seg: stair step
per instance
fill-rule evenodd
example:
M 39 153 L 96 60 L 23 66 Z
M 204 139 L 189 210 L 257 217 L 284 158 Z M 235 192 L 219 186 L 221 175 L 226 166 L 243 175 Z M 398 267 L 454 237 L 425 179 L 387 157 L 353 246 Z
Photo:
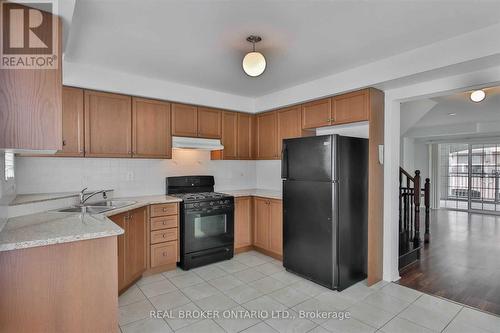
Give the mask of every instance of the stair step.
M 407 243 L 404 247 L 400 247 L 399 252 L 400 253 L 399 258 L 398 266 L 400 270 L 405 267 L 419 260 L 420 258 L 420 251 L 422 247 L 422 243 L 417 244 L 417 245 L 412 242 Z

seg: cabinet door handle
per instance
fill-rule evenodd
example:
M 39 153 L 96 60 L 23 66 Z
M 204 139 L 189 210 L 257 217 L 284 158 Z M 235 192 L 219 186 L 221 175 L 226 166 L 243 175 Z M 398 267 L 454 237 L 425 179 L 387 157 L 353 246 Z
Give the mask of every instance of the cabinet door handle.
M 164 213 L 165 212 L 167 211 L 167 208 L 164 208 L 162 209 Z
M 165 258 L 167 256 L 167 252 L 163 252 L 162 254 Z

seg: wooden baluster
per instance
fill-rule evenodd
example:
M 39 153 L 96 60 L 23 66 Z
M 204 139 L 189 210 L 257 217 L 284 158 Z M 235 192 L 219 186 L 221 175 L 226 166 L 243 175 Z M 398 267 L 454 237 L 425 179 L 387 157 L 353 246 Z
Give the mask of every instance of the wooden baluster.
M 411 206 L 412 202 L 411 192 L 412 194 L 411 185 L 411 178 L 407 177 L 407 183 L 406 188 L 407 186 L 406 195 L 407 193 L 406 214 L 406 227 L 405 225 L 406 237 L 407 241 L 411 240 L 412 239 L 411 235 L 411 220 L 412 210 Z
M 420 171 L 416 169 L 415 173 L 414 182 L 414 206 L 415 211 L 413 212 L 415 213 L 414 220 L 414 236 L 413 241 L 416 246 L 420 243 L 420 198 L 421 194 L 420 181 Z
M 403 220 L 402 213 L 403 215 L 402 208 L 403 193 L 402 184 L 402 173 L 400 169 L 399 176 L 399 232 L 401 233 L 403 230 Z
M 425 213 L 425 228 L 424 241 L 425 243 L 429 243 L 430 237 L 429 229 L 430 225 L 430 180 L 431 179 L 427 178 L 425 179 L 424 192 Z

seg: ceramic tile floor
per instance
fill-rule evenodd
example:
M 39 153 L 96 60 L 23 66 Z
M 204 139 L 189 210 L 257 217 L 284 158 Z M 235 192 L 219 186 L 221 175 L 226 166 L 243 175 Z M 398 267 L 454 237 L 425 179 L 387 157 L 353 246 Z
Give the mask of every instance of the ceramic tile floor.
M 247 333 L 284 332 L 309 332 L 313 333 L 332 332 L 378 332 L 393 333 L 416 332 L 475 332 L 500 332 L 500 318 L 392 283 L 381 282 L 368 288 L 363 281 L 341 292 L 332 291 L 286 272 L 279 261 L 254 251 L 236 255 L 232 260 L 185 271 L 179 269 L 143 278 L 119 297 L 119 322 L 122 333 L 142 332 L 243 332 Z M 238 318 L 179 319 L 181 313 L 218 310 L 221 315 L 226 310 L 233 310 L 232 313 L 248 313 L 253 310 L 260 311 L 286 310 L 289 315 L 296 318 Z M 336 319 L 298 318 L 300 311 L 348 311 L 352 318 L 341 320 Z M 150 311 L 168 311 L 171 318 L 155 319 L 150 317 Z

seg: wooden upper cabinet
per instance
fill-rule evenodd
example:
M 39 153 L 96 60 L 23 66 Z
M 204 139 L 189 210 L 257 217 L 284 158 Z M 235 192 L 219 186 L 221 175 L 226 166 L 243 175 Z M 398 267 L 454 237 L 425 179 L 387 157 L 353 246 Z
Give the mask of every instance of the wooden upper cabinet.
M 85 90 L 85 155 L 92 157 L 131 157 L 132 153 L 131 144 L 132 122 L 131 97 L 129 96 Z
M 240 248 L 252 245 L 252 197 L 239 197 L 235 199 L 234 236 L 234 248 Z
M 222 116 L 222 111 L 210 108 L 198 107 L 198 136 L 205 138 L 213 138 L 220 139 L 222 135 L 222 124 L 221 120 Z
M 83 89 L 68 87 L 63 87 L 62 92 L 62 150 L 58 151 L 56 154 L 60 156 L 71 156 L 75 157 L 84 155 L 84 93 Z
M 132 139 L 132 148 L 133 157 L 156 158 L 161 158 L 166 159 L 171 158 L 172 145 L 171 140 L 171 105 L 167 102 L 138 98 L 132 98 L 132 109 L 133 117 L 132 122 L 133 126 Z
M 198 137 L 198 106 L 174 103 L 172 105 L 172 135 L 177 136 Z
M 256 136 L 257 134 L 257 159 L 275 159 L 279 158 L 278 150 L 277 145 L 277 129 L 276 112 L 268 112 L 266 113 L 258 114 L 256 120 L 257 131 Z
M 369 115 L 369 93 L 368 89 L 366 89 L 332 97 L 332 110 L 334 122 L 333 124 L 341 124 L 362 121 L 368 121 Z
M 269 228 L 269 251 L 273 252 L 279 255 L 283 255 L 283 225 L 282 200 L 269 200 L 270 213 Z
M 61 26 L 59 18 L 43 11 L 42 23 L 51 20 L 44 15 L 50 15 L 53 20 L 57 20 L 59 25 L 57 40 L 53 41 L 53 45 L 58 47 L 57 62 L 57 69 L 0 69 L 0 149 L 54 150 L 52 151 L 62 150 L 62 77 Z M 20 21 L 24 19 L 24 15 L 11 15 L 10 27 L 25 27 Z M 45 27 L 51 25 L 43 25 L 36 29 L 36 34 L 48 33 Z M 4 5 L 3 0 L 0 5 Z
M 331 125 L 332 121 L 331 100 L 330 98 L 323 99 L 314 101 L 302 104 L 302 129 L 313 129 L 318 127 L 327 126 Z
M 225 149 L 222 151 L 223 159 L 237 159 L 237 130 L 238 118 L 237 113 L 233 112 L 223 112 L 222 119 L 222 143 Z
M 281 152 L 282 148 L 282 139 L 301 137 L 302 133 L 301 120 L 301 105 L 282 109 L 277 111 L 277 128 L 278 148 L 278 152 Z
M 252 153 L 252 143 L 253 137 L 252 133 L 253 128 L 252 123 L 252 115 L 239 113 L 237 115 L 237 155 L 238 159 L 251 159 L 253 154 Z

